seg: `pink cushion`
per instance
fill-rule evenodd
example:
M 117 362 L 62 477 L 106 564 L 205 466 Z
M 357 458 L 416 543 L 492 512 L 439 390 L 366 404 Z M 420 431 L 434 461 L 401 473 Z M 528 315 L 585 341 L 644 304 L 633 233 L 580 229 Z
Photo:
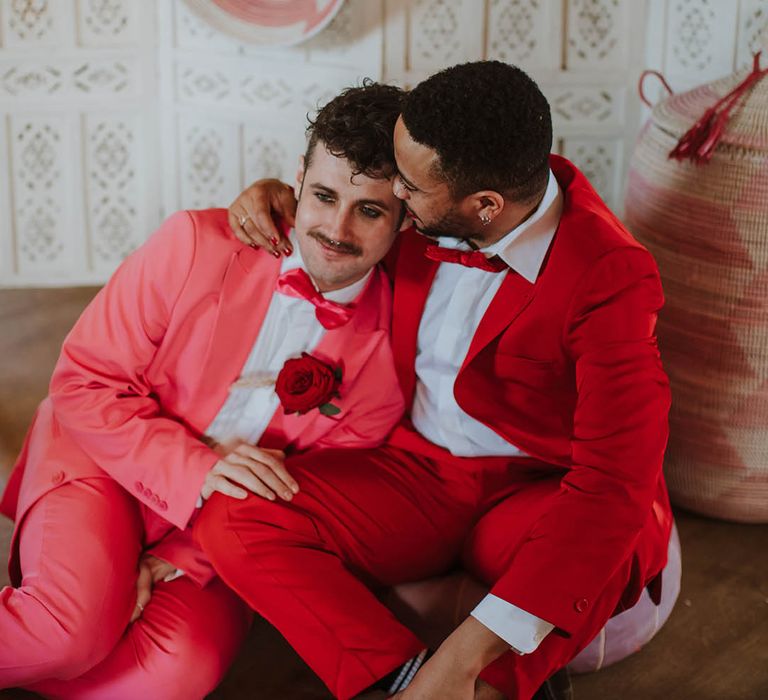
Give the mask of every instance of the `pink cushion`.
M 594 640 L 573 659 L 568 668 L 577 674 L 594 671 L 625 658 L 638 650 L 650 640 L 667 620 L 680 591 L 681 569 L 680 543 L 676 527 L 673 525 L 669 546 L 668 562 L 662 574 L 662 592 L 660 605 L 656 607 L 645 590 L 636 606 L 610 619 Z M 390 590 L 384 601 L 402 622 L 410 628 L 426 643 L 435 648 L 471 611 L 486 594 L 487 589 L 465 573 L 457 572 L 450 575 L 397 586 Z
M 662 589 L 660 605 L 656 606 L 650 598 L 648 591 L 644 590 L 638 602 L 630 609 L 610 619 L 595 639 L 572 660 L 568 667 L 572 672 L 579 673 L 592 672 L 621 660 L 634 653 L 651 640 L 667 620 L 678 597 L 681 583 L 681 551 L 677 528 L 673 525 L 668 552 L 668 562 L 662 574 Z

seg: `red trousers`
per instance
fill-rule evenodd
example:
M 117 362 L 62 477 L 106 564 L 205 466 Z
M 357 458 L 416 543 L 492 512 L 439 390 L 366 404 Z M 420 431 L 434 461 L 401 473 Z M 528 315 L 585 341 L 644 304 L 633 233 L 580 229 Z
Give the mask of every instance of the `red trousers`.
M 338 699 L 351 698 L 425 647 L 376 597 L 376 589 L 440 574 L 461 563 L 485 583 L 492 584 L 503 572 L 540 513 L 548 507 L 559 487 L 559 478 L 531 479 L 537 467 L 533 461 L 504 458 L 460 459 L 434 447 L 434 455 L 418 455 L 390 445 L 376 450 L 326 450 L 294 457 L 286 463 L 301 489 L 290 504 L 251 497 L 242 501 L 213 495 L 195 524 L 195 536 L 226 583 L 281 632 Z M 546 678 L 576 655 L 596 635 L 615 608 L 629 576 L 629 563 L 594 601 L 579 631 L 568 638 L 551 633 L 534 653 L 522 657 L 509 652 L 485 669 L 481 676 L 513 699 L 529 699 Z
M 143 525 L 138 503 L 110 478 L 75 481 L 50 491 L 32 507 L 21 524 L 17 554 L 21 571 L 20 586 L 0 589 L 0 687 L 24 687 L 52 698 L 129 700 L 156 698 L 186 700 L 203 697 L 215 687 L 229 666 L 247 632 L 251 616 L 234 594 L 217 579 L 202 589 L 185 577 L 155 586 L 149 603 L 136 623 L 128 624 L 136 602 L 137 563 L 142 549 Z

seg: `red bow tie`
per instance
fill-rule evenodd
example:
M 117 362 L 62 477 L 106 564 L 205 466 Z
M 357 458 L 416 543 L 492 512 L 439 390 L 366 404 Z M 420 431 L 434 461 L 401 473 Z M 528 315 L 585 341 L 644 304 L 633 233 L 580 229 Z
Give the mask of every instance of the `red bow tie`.
M 425 250 L 425 254 L 427 258 L 438 261 L 459 264 L 468 267 L 472 267 L 495 273 L 508 269 L 508 265 L 497 256 L 489 258 L 479 251 L 465 251 L 433 245 L 429 245 Z
M 325 299 L 315 288 L 307 272 L 299 267 L 281 274 L 277 283 L 277 291 L 288 296 L 305 299 L 314 305 L 317 319 L 325 329 L 333 329 L 344 325 L 351 319 L 355 308 L 354 304 L 344 305 Z

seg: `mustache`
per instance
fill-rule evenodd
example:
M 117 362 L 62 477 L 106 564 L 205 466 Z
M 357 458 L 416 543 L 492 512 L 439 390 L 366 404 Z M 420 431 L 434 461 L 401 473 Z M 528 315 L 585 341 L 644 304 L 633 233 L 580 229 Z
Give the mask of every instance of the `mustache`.
M 362 256 L 362 250 L 357 246 L 351 243 L 343 241 L 335 241 L 327 237 L 317 230 L 308 230 L 307 235 L 315 239 L 319 242 L 336 251 L 346 254 L 356 256 Z

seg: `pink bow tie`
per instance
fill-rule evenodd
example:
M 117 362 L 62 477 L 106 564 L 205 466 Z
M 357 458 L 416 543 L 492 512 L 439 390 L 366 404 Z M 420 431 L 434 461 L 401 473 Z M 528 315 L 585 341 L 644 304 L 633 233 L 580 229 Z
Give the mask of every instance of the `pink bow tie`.
M 438 245 L 429 245 L 425 250 L 425 254 L 427 258 L 438 261 L 459 264 L 468 267 L 472 267 L 495 273 L 508 269 L 508 265 L 502 260 L 496 256 L 489 258 L 479 251 L 465 251 L 437 246 Z
M 345 325 L 351 318 L 355 309 L 354 304 L 344 305 L 325 299 L 315 288 L 307 272 L 299 267 L 281 274 L 277 283 L 277 291 L 288 296 L 305 299 L 314 305 L 317 320 L 327 329 L 333 329 Z

